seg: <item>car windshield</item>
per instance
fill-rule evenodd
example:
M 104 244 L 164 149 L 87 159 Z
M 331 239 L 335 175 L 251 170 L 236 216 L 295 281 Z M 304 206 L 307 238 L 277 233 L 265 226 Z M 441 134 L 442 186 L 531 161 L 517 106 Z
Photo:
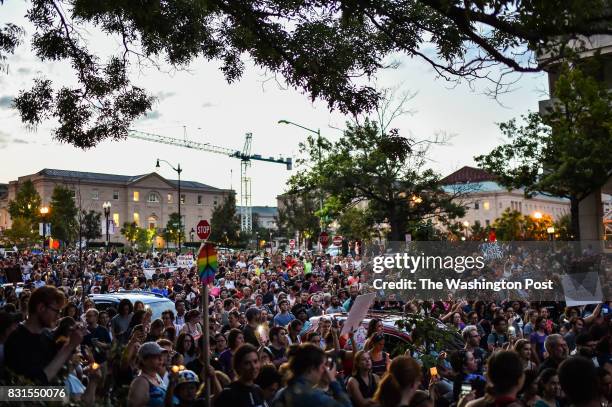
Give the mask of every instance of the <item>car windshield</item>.
M 152 312 L 152 320 L 161 318 L 162 311 L 170 310 L 174 313 L 176 313 L 175 306 L 173 302 L 168 300 L 161 300 L 163 301 L 158 301 L 146 303 L 145 306 L 147 308 L 151 308 Z

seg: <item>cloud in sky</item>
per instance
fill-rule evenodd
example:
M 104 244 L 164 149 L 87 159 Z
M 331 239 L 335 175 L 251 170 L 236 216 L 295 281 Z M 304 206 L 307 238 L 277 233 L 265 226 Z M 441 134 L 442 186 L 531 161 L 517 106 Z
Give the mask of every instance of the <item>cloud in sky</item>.
M 342 133 L 328 124 L 342 128 L 351 117 L 329 111 L 324 101 L 312 101 L 301 89 L 268 87 L 262 92 L 262 78 L 267 74 L 247 61 L 243 79 L 229 85 L 215 63 L 199 59 L 185 71 L 179 71 L 170 76 L 162 70 L 146 69 L 142 72 L 135 70 L 131 78 L 158 99 L 153 111 L 137 120 L 132 127 L 160 135 L 178 138 L 186 137 L 195 141 L 239 149 L 244 145 L 244 133 L 253 132 L 252 152 L 268 156 L 296 156 L 300 144 L 309 134 L 296 127 L 279 125 L 278 119 L 290 120 L 310 128 L 320 128 L 323 135 L 335 142 Z M 395 69 L 384 69 L 375 76 L 379 87 L 393 87 L 404 83 L 403 90 L 419 92 L 418 96 L 407 104 L 408 109 L 418 110 L 417 114 L 399 117 L 393 124 L 402 134 L 425 140 L 441 130 L 456 135 L 451 145 L 435 147 L 430 166 L 444 176 L 464 165 L 474 165 L 473 156 L 487 153 L 499 143 L 499 129 L 495 123 L 503 122 L 537 107 L 542 95 L 535 90 L 548 87 L 546 74 L 522 75 L 517 91 L 502 95 L 504 107 L 464 84 L 449 90 L 449 83 L 438 78 L 427 63 L 394 53 L 389 59 L 400 62 Z M 0 135 L 1 161 L 0 182 L 6 182 L 26 174 L 34 173 L 44 167 L 122 174 L 142 174 L 151 169 L 152 156 L 180 161 L 184 178 L 223 188 L 240 188 L 240 161 L 223 155 L 164 145 L 129 138 L 121 141 L 107 140 L 94 149 L 83 151 L 53 139 L 54 120 L 38 125 L 36 138 L 27 134 L 31 131 L 21 122 L 19 115 L 0 106 Z M 69 64 L 62 62 L 40 62 L 26 41 L 18 54 L 10 56 L 8 61 L 13 68 L 8 76 L 0 74 L 0 98 L 9 98 L 32 86 L 28 77 L 37 73 L 53 78 L 57 86 L 73 86 L 76 74 Z M 257 162 L 248 171 L 252 181 L 252 197 L 254 205 L 275 205 L 277 196 L 284 191 L 287 178 L 298 170 L 289 171 L 277 164 Z M 26 2 L 6 2 L 1 8 L 5 20 L 21 22 L 28 6 Z M 93 33 L 89 39 L 101 54 L 114 51 L 115 41 Z M 170 169 L 161 171 L 164 177 L 176 176 Z M 29 145 L 20 144 L 13 139 L 31 140 Z M 480 81 L 476 89 L 488 86 L 487 81 Z M 23 160 L 23 150 L 28 149 L 29 160 Z M 427 55 L 433 51 L 424 46 Z
M 12 142 L 16 144 L 30 144 L 30 142 L 26 140 L 17 138 L 13 138 L 15 139 L 12 139 Z
M 9 134 L 0 130 L 0 149 L 2 149 L 6 148 L 10 140 L 10 138 Z
M 163 115 L 158 111 L 157 110 L 150 112 L 146 113 L 145 117 L 144 117 L 140 120 L 154 120 L 158 119 Z
M 14 98 L 13 96 L 5 95 L 4 96 L 0 96 L 0 109 L 6 109 L 11 108 L 14 100 Z
M 17 69 L 17 73 L 23 75 L 28 75 L 32 73 L 32 69 L 25 67 L 21 67 Z
M 176 95 L 176 92 L 161 91 L 156 93 L 153 96 L 159 100 L 157 101 L 162 101 Z

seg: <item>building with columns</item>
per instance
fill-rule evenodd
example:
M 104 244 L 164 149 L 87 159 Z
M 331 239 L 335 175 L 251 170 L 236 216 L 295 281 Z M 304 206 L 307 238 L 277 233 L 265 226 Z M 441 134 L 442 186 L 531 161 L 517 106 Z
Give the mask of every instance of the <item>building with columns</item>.
M 509 190 L 498 183 L 493 175 L 482 169 L 465 166 L 440 180 L 448 193 L 460 193 L 460 203 L 466 207 L 466 213 L 461 222 L 466 222 L 470 225 L 474 225 L 477 221 L 483 227 L 492 225 L 495 219 L 501 217 L 502 213 L 508 209 L 515 210 L 525 215 L 532 215 L 536 213 L 546 214 L 557 220 L 571 211 L 568 199 L 538 194 L 530 198 L 525 197 L 523 189 Z
M 15 199 L 18 189 L 26 180 L 30 180 L 41 197 L 43 206 L 49 206 L 55 185 L 62 185 L 71 190 L 77 206 L 86 211 L 93 210 L 103 214 L 103 204 L 108 201 L 111 205 L 110 210 L 110 219 L 115 227 L 110 229 L 112 233 L 110 239 L 112 243 L 125 243 L 125 239 L 118 231 L 125 222 L 135 222 L 139 227 L 156 229 L 160 235 L 169 220 L 169 215 L 178 211 L 178 181 L 164 178 L 155 172 L 136 176 L 95 173 L 53 169 L 44 169 L 36 173 L 20 177 L 16 180 L 9 182 L 6 194 L 0 200 L 0 230 L 11 228 L 11 220 L 7 210 L 9 201 Z M 201 219 L 210 219 L 212 212 L 216 205 L 220 205 L 230 190 L 217 188 L 194 181 L 181 180 L 181 216 L 187 242 L 191 239 L 190 232 Z M 159 236 L 154 243 L 157 247 L 162 247 L 166 244 Z M 103 234 L 101 241 L 106 238 Z

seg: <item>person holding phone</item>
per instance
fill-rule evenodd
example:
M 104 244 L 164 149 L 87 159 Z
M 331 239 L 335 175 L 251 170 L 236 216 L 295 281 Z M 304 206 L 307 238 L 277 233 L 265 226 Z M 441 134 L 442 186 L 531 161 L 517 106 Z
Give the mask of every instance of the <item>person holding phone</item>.
M 330 406 L 347 407 L 352 406 L 351 401 L 339 382 L 335 379 L 335 368 L 330 369 L 328 358 L 324 351 L 316 345 L 311 343 L 301 344 L 296 350 L 294 354 L 290 359 L 289 366 L 292 376 L 287 386 L 278 393 L 272 404 L 273 407 L 311 407 L 315 406 L 319 407 Z M 329 383 L 329 394 L 316 387 L 323 379 L 326 375 L 325 381 Z

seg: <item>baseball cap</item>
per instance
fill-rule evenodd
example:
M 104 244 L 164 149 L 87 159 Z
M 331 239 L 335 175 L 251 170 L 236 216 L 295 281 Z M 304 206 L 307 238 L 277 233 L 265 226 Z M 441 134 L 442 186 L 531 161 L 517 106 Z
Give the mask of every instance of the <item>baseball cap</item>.
M 160 345 L 155 342 L 147 342 L 142 344 L 138 351 L 138 357 L 142 359 L 146 357 L 151 356 L 161 355 L 165 350 Z

